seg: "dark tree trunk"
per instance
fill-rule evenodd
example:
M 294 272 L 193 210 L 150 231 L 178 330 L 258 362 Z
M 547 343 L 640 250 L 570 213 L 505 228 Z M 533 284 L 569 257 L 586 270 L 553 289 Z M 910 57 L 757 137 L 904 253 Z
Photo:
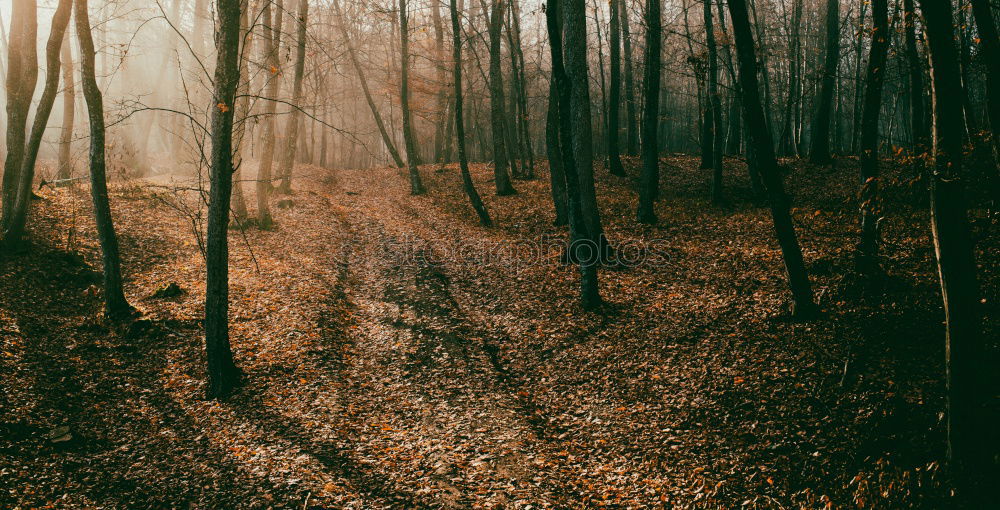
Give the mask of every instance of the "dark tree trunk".
M 64 36 L 62 51 L 63 81 L 64 90 L 63 95 L 63 115 L 59 146 L 57 179 L 69 179 L 72 174 L 72 169 L 71 153 L 75 115 L 75 102 L 76 96 L 74 70 L 71 47 L 70 38 Z
M 433 65 L 436 69 L 436 84 L 437 88 L 435 113 L 436 117 L 433 145 L 433 156 L 434 162 L 439 163 L 443 162 L 443 143 L 448 110 L 447 86 L 445 82 L 445 66 L 444 33 L 443 21 L 440 10 L 440 0 L 430 0 L 431 16 L 435 40 Z
M 646 0 L 646 24 L 647 28 L 646 43 L 643 100 L 643 110 L 641 130 L 642 170 L 639 188 L 639 201 L 637 215 L 638 222 L 646 224 L 655 224 L 657 220 L 654 208 L 654 203 L 658 195 L 659 181 L 659 164 L 658 125 L 661 65 L 661 27 L 660 0 Z
M 621 176 L 626 175 L 620 159 L 619 140 L 619 129 L 621 94 L 621 58 L 620 54 L 621 40 L 621 29 L 619 17 L 620 10 L 618 3 L 623 0 L 610 0 L 610 84 L 608 118 L 608 131 L 607 135 L 608 145 L 608 158 L 609 170 L 612 175 Z
M 5 230 L 12 217 L 17 198 L 25 144 L 27 120 L 37 80 L 38 71 L 36 42 L 37 34 L 37 9 L 35 0 L 16 0 L 12 7 L 11 30 L 8 45 L 7 76 L 6 82 L 7 98 L 7 126 L 6 141 L 7 153 L 5 159 L 1 194 L 2 198 L 2 218 L 0 218 L 0 230 Z
M 109 317 L 124 317 L 132 314 L 133 309 L 127 302 L 123 291 L 118 240 L 115 232 L 106 183 L 105 130 L 103 99 L 95 77 L 95 51 L 88 14 L 87 0 L 75 0 L 74 9 L 75 26 L 80 48 L 82 87 L 87 106 L 90 129 L 90 166 L 91 188 L 96 227 L 102 251 L 105 310 Z
M 839 0 L 827 0 L 825 57 L 820 96 L 817 108 L 812 135 L 810 153 L 810 161 L 815 164 L 827 164 L 831 162 L 830 145 L 830 130 L 833 96 L 839 60 L 840 49 Z
M 929 125 L 927 121 L 927 115 L 925 111 L 925 95 L 923 79 L 923 66 L 919 57 L 915 29 L 916 15 L 914 5 L 914 0 L 903 0 L 904 12 L 905 47 L 907 61 L 910 92 L 910 120 L 913 139 L 913 149 L 916 154 L 923 153 L 927 148 L 930 141 Z
M 958 55 L 955 47 L 951 4 L 946 0 L 919 0 L 925 23 L 931 62 L 934 126 L 933 151 L 935 166 L 931 180 L 931 222 L 945 312 L 948 427 L 948 454 L 961 495 L 973 500 L 971 507 L 986 508 L 995 495 L 988 492 L 986 482 L 994 480 L 992 429 L 995 424 L 988 413 L 988 368 L 986 364 L 976 265 L 966 206 L 964 172 L 962 165 L 963 145 L 962 93 Z
M 398 0 L 400 27 L 401 55 L 400 59 L 401 65 L 400 75 L 401 79 L 401 90 L 400 95 L 404 142 L 407 154 L 407 162 L 411 194 L 416 195 L 423 194 L 425 190 L 418 170 L 419 160 L 416 144 L 412 130 L 409 100 L 409 38 L 407 4 L 406 0 Z
M 37 106 L 29 138 L 24 148 L 14 209 L 9 214 L 9 223 L 5 225 L 3 241 L 8 244 L 16 244 L 20 242 L 26 224 L 32 196 L 32 185 L 34 178 L 36 160 L 49 117 L 57 95 L 61 69 L 60 54 L 63 44 L 63 38 L 70 19 L 72 8 L 72 0 L 60 0 L 53 16 L 49 38 L 46 47 L 46 74 L 43 92 Z
M 564 165 L 562 160 L 560 140 L 559 99 L 556 82 L 553 77 L 550 81 L 546 123 L 546 145 L 550 176 L 552 195 L 555 213 L 554 225 L 559 226 L 568 224 L 568 200 L 566 186 L 566 178 Z
M 583 23 L 585 19 L 585 4 L 580 0 L 560 13 L 560 0 L 549 0 L 546 11 L 546 19 L 549 37 L 553 72 L 558 99 L 559 138 L 568 199 L 570 231 L 569 259 L 576 261 L 581 271 L 581 305 L 585 310 L 597 307 L 602 303 L 598 288 L 597 266 L 600 258 L 600 247 L 594 240 L 598 237 L 590 228 L 582 199 L 581 178 L 577 158 L 579 153 L 575 144 L 574 122 L 573 109 L 580 106 L 573 100 L 578 86 L 587 87 L 586 77 L 583 81 L 573 80 L 563 63 L 562 29 L 560 19 L 576 18 L 573 23 Z M 582 48 L 567 49 L 567 53 L 586 50 L 585 39 L 575 41 L 576 45 L 584 43 Z M 588 132 L 590 127 L 589 107 L 586 118 Z M 585 30 L 584 26 L 576 26 L 575 30 Z M 586 57 L 576 54 L 577 59 Z
M 756 52 L 745 0 L 728 0 L 729 8 L 733 26 L 739 65 L 740 83 L 745 117 L 747 121 L 754 158 L 768 197 L 777 239 L 781 249 L 793 299 L 792 315 L 807 318 L 815 312 L 816 306 L 813 301 L 811 287 L 789 209 L 790 205 L 777 165 L 772 138 L 762 106 L 758 86 Z
M 793 6 L 793 13 L 791 23 L 791 33 L 788 50 L 789 55 L 788 59 L 789 71 L 788 86 L 779 144 L 779 152 L 784 156 L 792 156 L 796 151 L 796 132 L 797 124 L 793 121 L 801 95 L 799 73 L 800 75 L 801 36 L 802 0 L 795 0 Z
M 356 72 L 364 95 L 383 142 L 390 154 L 395 165 L 400 168 L 404 167 L 404 163 L 386 128 L 382 118 L 376 106 L 371 94 L 364 71 L 357 58 L 356 53 L 346 27 L 343 15 L 341 12 L 338 0 L 334 0 L 332 3 L 336 17 L 338 18 L 337 24 L 342 36 L 352 64 Z
M 462 55 L 461 50 L 462 34 L 457 5 L 457 0 L 450 0 L 450 11 L 453 34 L 454 95 L 455 125 L 458 155 L 464 190 L 479 218 L 481 224 L 486 227 L 492 226 L 491 218 L 476 189 L 470 174 L 466 152 L 465 133 L 463 115 L 462 72 Z
M 297 44 L 292 96 L 292 104 L 287 126 L 285 145 L 280 163 L 279 173 L 281 180 L 277 192 L 287 194 L 292 192 L 291 183 L 293 169 L 295 165 L 300 126 L 301 109 L 305 59 L 306 39 L 306 30 L 308 15 L 308 0 L 300 0 L 297 13 Z
M 991 6 L 989 0 L 970 0 L 979 35 L 981 50 L 987 70 L 988 115 L 990 123 L 995 158 L 1000 159 L 1000 40 Z M 1000 200 L 999 195 L 996 199 Z
M 275 156 L 277 131 L 276 121 L 277 101 L 280 88 L 280 62 L 279 58 L 282 28 L 283 8 L 283 0 L 276 0 L 273 6 L 270 1 L 264 2 L 263 25 L 263 41 L 265 45 L 265 61 L 268 68 L 266 92 L 267 99 L 264 112 L 263 143 L 256 185 L 257 205 L 257 224 L 262 229 L 269 229 L 274 225 L 268 200 L 272 190 L 272 169 Z
M 629 19 L 628 1 L 618 0 L 621 13 L 621 27 L 624 56 L 624 99 L 626 107 L 626 137 L 627 141 L 626 154 L 635 155 L 639 152 L 639 136 L 636 106 L 633 64 L 632 40 Z
M 491 127 L 496 194 L 501 196 L 514 194 L 516 192 L 511 183 L 510 168 L 511 162 L 505 135 L 505 119 L 503 85 L 501 65 L 501 34 L 503 15 L 503 0 L 493 0 L 490 9 L 489 24 L 489 76 Z
M 872 40 L 868 63 L 861 129 L 860 177 L 861 185 L 861 234 L 856 256 L 856 269 L 861 275 L 874 276 L 878 269 L 878 222 L 881 211 L 878 202 L 879 172 L 878 152 L 879 132 L 879 120 L 887 54 L 889 44 L 888 7 L 888 0 L 872 0 L 872 13 L 873 23 Z
M 240 372 L 234 362 L 230 344 L 228 321 L 229 298 L 228 277 L 228 247 L 227 228 L 232 188 L 233 165 L 232 152 L 235 92 L 239 81 L 240 11 L 241 0 L 217 0 L 218 25 L 216 39 L 217 55 L 211 121 L 211 155 L 210 186 L 206 251 L 206 282 L 205 327 L 208 374 L 207 398 L 223 398 L 240 384 Z M 300 11 L 303 21 L 306 11 Z
M 718 86 L 718 55 L 712 18 L 711 0 L 703 0 L 704 8 L 703 13 L 706 31 L 706 44 L 708 52 L 708 79 L 707 89 L 709 109 L 711 113 L 712 166 L 713 172 L 711 195 L 713 202 L 720 204 L 723 200 L 723 166 L 724 134 L 722 125 L 721 102 Z

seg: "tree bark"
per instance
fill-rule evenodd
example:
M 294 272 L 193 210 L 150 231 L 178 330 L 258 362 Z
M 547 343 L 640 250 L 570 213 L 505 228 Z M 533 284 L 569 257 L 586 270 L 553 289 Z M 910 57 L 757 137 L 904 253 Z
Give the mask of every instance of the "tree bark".
M 739 65 L 739 73 L 743 107 L 752 146 L 753 156 L 765 188 L 768 198 L 777 239 L 781 249 L 793 299 L 792 315 L 799 317 L 810 317 L 817 309 L 813 301 L 811 287 L 789 209 L 789 198 L 786 194 L 775 156 L 772 136 L 765 117 L 758 86 L 756 52 L 745 0 L 728 0 L 733 27 Z
M 561 0 L 549 0 L 546 11 L 546 19 L 549 36 L 553 75 L 558 93 L 560 140 L 563 167 L 565 172 L 569 210 L 570 234 L 569 258 L 578 264 L 581 275 L 581 305 L 585 310 L 594 309 L 601 304 L 598 283 L 597 265 L 600 259 L 600 247 L 595 241 L 597 235 L 588 223 L 582 198 L 583 192 L 581 188 L 576 133 L 574 123 L 582 114 L 575 117 L 572 110 L 580 106 L 574 99 L 580 86 L 587 87 L 587 81 L 575 80 L 567 71 L 563 63 L 563 54 L 561 18 L 581 24 L 585 19 L 585 3 L 581 0 L 576 0 L 561 13 Z M 567 48 L 567 53 L 586 51 L 585 39 L 574 41 L 573 49 Z M 588 100 L 586 120 L 588 132 L 590 127 Z M 584 26 L 573 26 L 575 31 L 586 31 Z M 578 63 L 585 54 L 574 56 Z M 581 34 L 577 32 L 574 36 L 578 38 Z M 582 95 L 590 95 L 585 91 Z
M 723 173 L 724 134 L 722 125 L 721 100 L 718 88 L 718 55 L 712 18 L 711 0 L 703 0 L 704 8 L 704 19 L 706 31 L 706 44 L 708 52 L 708 79 L 707 89 L 709 106 L 712 120 L 712 163 L 713 175 L 711 192 L 712 200 L 717 204 L 722 202 L 724 198 L 722 181 Z
M 825 57 L 820 96 L 817 109 L 811 141 L 810 156 L 810 161 L 815 164 L 827 164 L 831 162 L 830 145 L 830 129 L 833 95 L 839 61 L 840 45 L 839 10 L 839 0 L 827 0 Z
M 419 157 L 412 131 L 409 98 L 409 38 L 407 5 L 406 0 L 398 0 L 400 27 L 401 53 L 401 66 L 401 91 L 400 96 L 402 116 L 404 141 L 407 154 L 407 163 L 410 182 L 411 194 L 416 195 L 423 194 L 425 190 L 418 169 Z
M 35 0 L 16 0 L 12 7 L 11 29 L 8 45 L 8 64 L 6 81 L 7 101 L 7 126 L 6 141 L 7 153 L 5 159 L 0 202 L 2 213 L 0 220 L 0 229 L 5 230 L 13 215 L 17 198 L 26 137 L 27 120 L 37 80 L 38 71 L 36 41 L 37 35 L 37 10 Z
M 625 176 L 626 174 L 621 162 L 619 144 L 619 131 L 621 92 L 621 57 L 620 53 L 621 43 L 620 8 L 618 4 L 621 0 L 610 0 L 610 84 L 608 116 L 608 161 L 610 174 L 618 176 Z
M 888 0 L 872 0 L 872 17 L 873 21 L 872 40 L 867 69 L 866 83 L 861 130 L 860 176 L 861 184 L 861 235 L 855 258 L 857 272 L 870 277 L 875 275 L 879 267 L 878 258 L 878 234 L 877 225 L 881 211 L 878 202 L 879 174 L 878 152 L 879 132 L 879 117 L 881 109 L 883 83 L 885 79 L 885 66 L 890 36 L 888 22 Z
M 559 98 L 555 78 L 550 78 L 549 99 L 547 108 L 546 129 L 546 147 L 550 173 L 551 191 L 555 213 L 554 226 L 567 225 L 569 221 L 568 216 L 568 200 L 566 186 L 566 177 L 561 152 L 559 109 Z
M 516 193 L 511 183 L 510 168 L 511 164 L 509 151 L 505 138 L 505 122 L 503 83 L 501 64 L 501 34 L 503 14 L 503 0 L 492 0 L 489 17 L 489 76 L 491 129 L 493 148 L 494 174 L 496 194 L 500 196 L 509 195 Z
M 95 51 L 88 14 L 87 0 L 74 0 L 74 14 L 76 33 L 80 44 L 81 73 L 83 93 L 87 106 L 90 131 L 90 169 L 91 191 L 97 232 L 102 251 L 105 312 L 110 317 L 117 318 L 131 315 L 133 310 L 124 296 L 121 273 L 119 247 L 110 207 L 106 180 L 105 129 L 103 99 L 95 77 Z
M 955 46 L 951 4 L 946 0 L 920 0 L 930 52 L 934 134 L 933 145 L 934 169 L 931 179 L 931 222 L 944 306 L 946 333 L 945 363 L 947 384 L 948 457 L 961 495 L 972 500 L 970 507 L 986 507 L 993 498 L 986 488 L 994 469 L 992 456 L 994 452 L 990 427 L 994 423 L 988 411 L 989 372 L 986 363 L 976 264 L 966 205 L 963 160 L 963 127 L 959 62 Z
M 212 139 L 209 201 L 206 252 L 206 273 L 205 334 L 208 375 L 207 397 L 214 399 L 225 397 L 240 384 L 240 372 L 234 362 L 230 343 L 228 323 L 229 298 L 228 277 L 228 225 L 233 173 L 233 132 L 236 88 L 239 82 L 239 61 L 241 0 L 217 0 L 217 33 L 216 37 L 217 57 L 214 79 L 213 104 L 211 119 L 211 135 Z M 300 10 L 300 15 L 304 25 L 305 12 Z
M 462 34 L 457 5 L 457 0 L 450 0 L 450 12 L 453 35 L 454 96 L 455 126 L 457 141 L 457 148 L 463 185 L 464 190 L 479 218 L 481 224 L 486 227 L 492 226 L 491 218 L 475 187 L 470 174 L 466 152 L 465 133 L 463 115 L 462 72 L 462 55 L 461 50 Z
M 292 104 L 287 126 L 286 141 L 279 169 L 280 183 L 276 191 L 285 194 L 292 193 L 291 182 L 293 169 L 295 162 L 299 133 L 300 124 L 306 41 L 306 30 L 308 15 L 308 0 L 300 0 L 297 13 L 297 42 L 295 68 L 293 82 Z
M 259 228 L 266 230 L 273 227 L 273 218 L 270 210 L 269 199 L 272 189 L 272 170 L 276 147 L 276 121 L 277 101 L 280 88 L 280 63 L 279 59 L 283 10 L 283 0 L 275 0 L 273 8 L 270 1 L 264 1 L 263 28 L 264 57 L 269 75 L 265 92 L 267 97 L 264 110 L 263 143 L 256 185 L 257 205 L 257 223 Z
M 76 100 L 74 69 L 71 47 L 70 38 L 64 36 L 62 51 L 63 81 L 63 115 L 59 146 L 57 179 L 69 179 L 72 174 L 72 144 L 75 115 L 75 98 Z
M 646 22 L 647 28 L 646 43 L 641 144 L 643 166 L 639 188 L 639 202 L 636 221 L 646 224 L 655 224 L 657 220 L 654 208 L 654 203 L 658 195 L 659 181 L 659 167 L 658 124 L 661 66 L 661 27 L 660 0 L 646 0 Z
M 46 76 L 42 94 L 37 106 L 29 138 L 25 147 L 20 167 L 20 172 L 14 209 L 8 214 L 9 221 L 5 226 L 3 238 L 4 242 L 11 245 L 20 243 L 24 231 L 32 198 L 32 184 L 34 179 L 36 159 L 49 118 L 57 95 L 61 69 L 60 54 L 63 44 L 63 38 L 70 19 L 72 8 L 72 0 L 60 0 L 52 19 L 49 38 L 46 47 Z

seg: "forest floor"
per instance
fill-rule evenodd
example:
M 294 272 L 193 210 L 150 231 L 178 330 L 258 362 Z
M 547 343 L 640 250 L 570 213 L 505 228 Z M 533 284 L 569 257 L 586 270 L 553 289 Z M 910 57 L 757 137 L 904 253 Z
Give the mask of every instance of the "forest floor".
M 473 165 L 474 178 L 498 227 L 481 229 L 461 191 L 457 167 L 423 166 L 427 196 L 408 196 L 405 176 L 396 168 L 332 172 L 300 165 L 294 195 L 274 198 L 276 229 L 231 231 L 231 337 L 246 385 L 224 402 L 205 401 L 201 326 L 204 264 L 194 232 L 198 198 L 141 179 L 114 185 L 112 201 L 121 240 L 127 295 L 143 315 L 131 324 L 110 324 L 101 318 L 99 254 L 85 188 L 40 189 L 29 250 L 0 258 L 0 508 L 543 508 L 784 507 L 940 508 L 951 504 L 944 474 L 943 317 L 923 182 L 896 166 L 886 171 L 883 231 L 886 278 L 882 288 L 860 292 L 851 275 L 856 229 L 856 162 L 842 159 L 834 169 L 787 162 L 796 223 L 823 315 L 810 323 L 789 320 L 787 287 L 768 212 L 751 199 L 742 162 L 727 161 L 727 205 L 710 205 L 707 176 L 692 157 L 664 158 L 658 226 L 636 225 L 634 182 L 597 169 L 599 200 L 608 238 L 637 263 L 601 272 L 601 292 L 608 304 L 592 314 L 578 310 L 576 269 L 560 263 L 564 227 L 554 227 L 546 169 L 537 180 L 515 182 L 517 196 L 494 197 L 488 166 Z M 973 213 L 989 339 L 1000 338 L 1000 229 L 978 208 Z M 179 295 L 155 295 L 172 282 L 181 287 Z

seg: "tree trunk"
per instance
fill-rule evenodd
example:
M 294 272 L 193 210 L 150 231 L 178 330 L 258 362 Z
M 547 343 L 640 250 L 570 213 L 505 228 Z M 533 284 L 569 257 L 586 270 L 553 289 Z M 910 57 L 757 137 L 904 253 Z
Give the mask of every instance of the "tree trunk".
M 621 0 L 610 0 L 610 87 L 608 115 L 608 131 L 607 135 L 609 172 L 613 175 L 620 176 L 626 176 L 625 170 L 622 165 L 619 152 L 619 130 L 621 91 L 621 58 L 620 54 L 621 42 L 621 29 L 619 17 L 620 11 L 618 4 Z
M 119 246 L 114 227 L 106 183 L 105 130 L 103 99 L 95 77 L 95 51 L 88 14 L 87 0 L 75 0 L 74 13 L 76 31 L 80 46 L 81 70 L 83 93 L 87 106 L 90 129 L 90 163 L 91 191 L 97 232 L 102 251 L 105 309 L 106 314 L 110 317 L 123 317 L 131 314 L 134 310 L 128 303 L 124 295 L 121 275 Z
M 905 47 L 908 69 L 910 92 L 910 119 L 914 153 L 920 154 L 927 150 L 930 139 L 929 128 L 925 111 L 925 94 L 923 80 L 923 67 L 918 52 L 915 31 L 916 15 L 914 5 L 914 0 L 903 0 L 904 12 Z
M 63 115 L 59 146 L 57 179 L 69 179 L 72 174 L 72 144 L 75 115 L 75 98 L 76 100 L 74 69 L 71 47 L 70 38 L 64 36 L 62 51 L 63 81 L 64 88 L 63 95 Z
M 262 149 L 256 185 L 257 205 L 257 219 L 258 227 L 266 230 L 273 227 L 273 219 L 270 211 L 269 200 L 272 189 L 272 170 L 276 147 L 276 121 L 277 101 L 280 88 L 280 62 L 279 58 L 283 10 L 283 0 L 276 0 L 273 7 L 270 1 L 264 1 L 263 26 L 263 39 L 268 76 L 266 90 L 267 99 L 265 104 Z
M 773 141 L 762 106 L 758 87 L 756 53 L 745 0 L 728 0 L 738 57 L 740 82 L 745 117 L 747 121 L 754 159 L 763 182 L 769 201 L 777 239 L 781 249 L 793 299 L 792 316 L 807 317 L 815 312 L 816 306 L 812 299 L 811 287 L 789 209 L 789 199 L 786 195 L 774 152 Z
M 815 164 L 827 164 L 831 162 L 830 145 L 830 129 L 833 95 L 839 60 L 840 49 L 839 0 L 827 0 L 825 57 L 820 96 L 814 122 L 810 152 L 810 161 Z
M 944 307 L 946 331 L 945 361 L 947 384 L 948 455 L 960 495 L 970 499 L 971 507 L 987 507 L 994 496 L 986 489 L 993 470 L 992 420 L 988 411 L 989 374 L 986 362 L 976 265 L 965 200 L 964 170 L 962 166 L 963 144 L 962 94 L 958 56 L 954 44 L 951 3 L 946 0 L 920 0 L 930 52 L 934 131 L 933 150 L 935 167 L 931 180 L 931 221 Z
M 604 234 L 596 198 L 596 193 L 593 169 L 593 143 L 591 105 L 589 90 L 590 77 L 588 56 L 586 6 L 586 0 L 563 0 L 565 26 L 564 30 L 565 44 L 565 60 L 564 69 L 569 79 L 572 101 L 570 123 L 572 127 L 572 138 L 560 138 L 564 142 L 570 139 L 575 159 L 575 172 L 579 189 L 580 205 L 590 241 L 598 246 L 598 252 L 602 260 L 607 259 L 610 249 Z M 587 298 L 596 297 L 596 266 L 592 275 L 586 275 L 594 280 L 586 285 L 593 285 L 593 295 Z
M 292 104 L 287 126 L 286 138 L 283 157 L 280 161 L 279 174 L 281 181 L 276 192 L 287 194 L 292 192 L 291 184 L 292 174 L 295 162 L 299 134 L 300 124 L 306 41 L 306 29 L 308 17 L 308 0 L 300 0 L 297 13 L 297 42 L 295 68 L 293 82 Z
M 642 126 L 641 140 L 642 146 L 642 171 L 639 188 L 639 202 L 637 214 L 638 223 L 655 224 L 657 220 L 654 208 L 654 203 L 658 195 L 659 181 L 659 167 L 658 124 L 661 66 L 661 27 L 660 0 L 646 0 L 646 24 L 647 28 L 645 60 Z
M 708 52 L 708 85 L 707 89 L 709 108 L 711 112 L 712 126 L 711 136 L 713 146 L 711 151 L 713 175 L 711 194 L 713 202 L 718 203 L 723 202 L 723 166 L 724 134 L 722 126 L 721 101 L 718 88 L 718 57 L 712 18 L 711 0 L 703 0 L 704 8 L 704 19 L 706 31 L 706 44 Z
M 234 121 L 233 146 L 233 165 L 234 169 L 233 182 L 232 218 L 238 227 L 242 229 L 248 215 L 246 202 L 243 191 L 242 175 L 244 140 L 252 137 L 252 133 L 247 137 L 250 108 L 250 77 L 248 73 L 248 66 L 253 50 L 253 38 L 248 27 L 250 0 L 241 0 L 240 27 L 240 39 L 241 43 L 239 66 L 239 83 L 237 91 L 238 96 Z
M 470 174 L 466 152 L 465 136 L 463 116 L 462 71 L 462 55 L 461 50 L 462 34 L 457 5 L 457 0 L 450 0 L 450 11 L 453 34 L 454 96 L 455 124 L 458 155 L 464 190 L 479 218 L 481 224 L 486 227 L 492 226 L 491 218 L 475 187 Z
M 562 159 L 560 142 L 559 98 L 555 79 L 551 78 L 550 82 L 546 124 L 546 147 L 549 166 L 551 189 L 555 213 L 554 226 L 560 226 L 568 224 L 568 200 L 566 186 L 566 178 L 564 165 Z
M 869 277 L 874 276 L 878 269 L 878 234 L 877 225 L 881 211 L 878 202 L 879 172 L 878 154 L 879 130 L 879 116 L 881 109 L 882 90 L 885 77 L 885 66 L 889 43 L 888 8 L 888 0 L 872 0 L 872 15 L 873 21 L 872 40 L 868 63 L 861 129 L 860 177 L 861 183 L 861 235 L 856 255 L 856 268 L 858 272 Z
M 589 104 L 581 105 L 573 99 L 578 95 L 576 89 L 582 86 L 585 90 L 581 95 L 588 95 L 586 76 L 582 82 L 570 75 L 563 64 L 562 29 L 560 22 L 561 17 L 567 20 L 567 25 L 576 25 L 566 29 L 568 40 L 570 31 L 576 31 L 574 44 L 567 46 L 567 53 L 584 52 L 573 56 L 577 66 L 582 58 L 585 67 L 585 3 L 581 0 L 576 0 L 560 14 L 560 0 L 549 0 L 546 11 L 546 18 L 549 35 L 553 74 L 558 92 L 560 136 L 563 166 L 565 173 L 569 209 L 570 237 L 569 258 L 578 264 L 581 272 L 581 306 L 586 310 L 598 307 L 601 303 L 598 287 L 597 265 L 600 258 L 600 247 L 595 241 L 597 235 L 590 228 L 582 198 L 581 174 L 577 157 L 579 153 L 577 143 L 579 137 L 574 128 L 581 128 L 573 124 L 584 115 L 572 112 L 578 107 L 587 106 L 585 130 L 590 131 Z M 592 167 L 589 175 L 592 183 Z
M 992 135 L 993 146 L 996 160 L 1000 160 L 1000 39 L 989 0 L 970 0 L 979 35 L 981 49 L 987 69 L 988 114 Z M 1000 200 L 999 195 L 996 199 Z
M 38 68 L 36 43 L 37 33 L 37 10 L 35 0 L 17 0 L 13 3 L 10 36 L 8 44 L 8 63 L 6 84 L 7 96 L 7 128 L 6 139 L 7 153 L 5 159 L 1 194 L 2 216 L 0 220 L 0 230 L 5 230 L 12 217 L 17 198 L 25 144 L 27 119 L 37 81 Z
M 494 174 L 496 190 L 496 194 L 502 196 L 516 193 L 510 181 L 510 156 L 505 139 L 505 122 L 503 84 L 500 56 L 501 42 L 501 33 L 503 14 L 503 0 L 492 0 L 489 17 L 489 42 L 490 46 L 489 77 L 491 124 L 493 148 Z
M 401 91 L 400 96 L 402 116 L 404 141 L 407 154 L 407 160 L 410 182 L 411 194 L 416 195 L 423 194 L 425 190 L 418 169 L 419 157 L 412 131 L 409 98 L 409 38 L 407 5 L 406 0 L 398 0 L 400 27 L 401 55 L 400 61 L 401 65 Z
M 633 56 L 628 4 L 627 0 L 618 0 L 621 13 L 621 31 L 623 36 L 625 101 L 626 109 L 626 136 L 627 142 L 626 153 L 630 155 L 637 155 L 639 142 L 638 123 L 636 116 L 635 85 L 632 58 Z
M 211 160 L 209 205 L 206 250 L 206 273 L 205 331 L 208 372 L 207 398 L 223 398 L 240 384 L 240 372 L 234 362 L 230 344 L 228 321 L 228 225 L 233 172 L 233 132 L 236 88 L 239 82 L 239 63 L 241 0 L 217 0 L 217 58 L 214 78 L 213 107 L 211 118 Z M 299 14 L 303 27 L 306 12 L 302 10 Z M 300 36 L 305 31 L 300 28 Z
M 72 8 L 72 0 L 60 0 L 53 16 L 49 38 L 46 47 L 46 74 L 43 92 L 37 106 L 30 134 L 22 159 L 14 209 L 7 215 L 9 222 L 4 225 L 3 241 L 11 245 L 19 243 L 23 234 L 32 198 L 32 185 L 34 178 L 36 160 L 49 117 L 57 95 L 61 69 L 60 54 L 63 44 L 63 38 L 70 19 Z

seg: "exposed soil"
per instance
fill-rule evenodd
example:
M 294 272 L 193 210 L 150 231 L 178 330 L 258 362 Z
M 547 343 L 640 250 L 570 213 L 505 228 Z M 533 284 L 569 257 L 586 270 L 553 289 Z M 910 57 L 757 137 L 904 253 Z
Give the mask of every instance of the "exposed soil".
M 101 318 L 99 256 L 85 188 L 42 189 L 33 215 L 32 246 L 0 260 L 0 507 L 364 508 L 786 507 L 937 508 L 952 505 L 944 470 L 943 317 L 923 181 L 894 166 L 884 184 L 886 218 L 882 223 L 885 278 L 880 286 L 862 286 L 852 274 L 856 229 L 856 164 L 848 159 L 832 170 L 789 161 L 788 180 L 801 241 L 823 315 L 809 323 L 789 320 L 785 279 L 768 212 L 752 201 L 741 162 L 727 160 L 727 206 L 708 202 L 708 171 L 697 170 L 697 158 L 664 158 L 657 227 L 636 225 L 634 183 L 597 170 L 599 199 L 608 237 L 632 263 L 601 272 L 601 292 L 608 304 L 592 314 L 578 310 L 576 268 L 561 263 L 564 227 L 554 227 L 545 166 L 536 181 L 515 181 L 517 196 L 494 197 L 487 166 L 474 165 L 474 178 L 498 227 L 482 230 L 461 191 L 457 166 L 421 168 L 430 194 L 413 198 L 399 169 L 329 171 L 301 166 L 289 207 L 275 208 L 276 229 L 231 231 L 231 331 L 245 386 L 225 402 L 205 401 L 201 327 L 204 265 L 192 228 L 196 199 L 141 180 L 116 185 L 112 199 L 122 244 L 129 300 L 143 313 L 139 322 L 115 325 Z M 1000 334 L 1000 243 L 985 207 L 972 211 L 992 360 Z

